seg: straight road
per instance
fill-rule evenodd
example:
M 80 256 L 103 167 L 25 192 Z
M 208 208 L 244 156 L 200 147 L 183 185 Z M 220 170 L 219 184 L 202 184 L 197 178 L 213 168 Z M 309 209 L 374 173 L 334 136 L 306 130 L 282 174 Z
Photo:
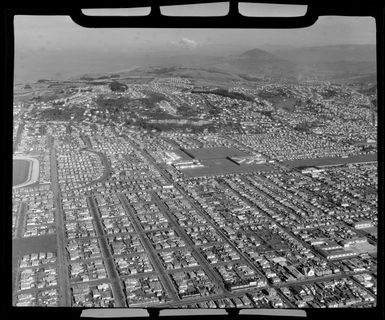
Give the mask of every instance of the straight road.
M 236 189 L 227 182 L 222 181 L 221 184 L 229 188 L 234 192 L 236 193 L 238 197 L 239 197 L 247 203 L 253 206 L 257 206 L 261 211 L 266 218 L 273 224 L 274 224 L 281 230 L 285 233 L 289 235 L 294 239 L 300 243 L 306 248 L 310 250 L 314 255 L 319 257 L 320 259 L 324 260 L 324 257 L 319 254 L 313 250 L 312 249 L 310 245 L 305 242 L 297 236 L 290 230 L 288 230 L 268 214 L 260 207 L 252 201 L 247 197 L 244 196 Z M 278 202 L 268 194 L 259 189 L 257 190 L 258 189 L 254 190 L 259 193 L 263 196 L 274 201 L 278 207 L 291 210 L 291 209 L 284 206 Z
M 188 195 L 177 183 L 171 180 L 169 176 L 162 167 L 158 165 L 154 159 L 144 150 L 143 154 L 144 153 L 146 157 L 158 170 L 167 181 L 171 184 L 175 186 L 177 190 L 181 193 L 195 210 L 202 215 L 217 232 L 221 237 L 223 239 L 230 245 L 233 250 L 235 250 L 241 258 L 248 263 L 248 265 L 263 279 L 267 279 L 261 272 L 254 264 L 251 259 L 236 247 L 227 237 L 221 229 L 221 228 L 216 225 L 212 220 L 210 216 L 205 212 L 202 209 L 196 202 L 193 198 Z M 214 279 L 218 279 L 215 276 Z
M 248 261 L 251 266 L 264 278 L 265 278 L 260 272 L 259 270 L 255 268 L 253 262 L 246 256 L 241 252 L 232 244 L 218 227 L 212 222 L 210 217 L 204 212 L 201 209 L 195 202 L 182 188 L 169 178 L 169 176 L 162 167 L 158 165 L 151 155 L 146 152 L 146 150 L 142 150 L 143 153 L 148 160 L 159 170 L 162 175 L 167 181 L 175 186 L 187 199 L 193 207 L 195 209 L 208 219 L 209 222 L 222 237 L 224 239 L 228 241 L 231 246 L 244 260 Z M 336 274 L 328 276 L 310 279 L 307 279 L 284 284 L 270 285 L 274 288 L 278 288 L 289 285 L 312 283 L 319 281 L 324 281 L 346 277 L 360 273 L 342 274 Z M 267 214 L 266 215 L 267 218 L 274 223 L 283 231 L 287 233 L 306 247 L 309 248 L 310 246 L 297 237 L 289 230 L 287 230 Z M 254 206 L 255 204 L 251 202 L 248 198 L 242 196 L 239 191 L 235 190 L 225 182 L 221 183 L 231 188 L 234 192 L 248 203 L 252 204 Z M 294 307 L 291 302 L 288 301 L 286 297 L 280 293 L 279 294 L 281 297 L 289 306 Z M 271 198 L 270 196 L 261 190 L 259 190 L 263 196 L 267 196 Z M 287 207 L 275 201 L 279 206 L 286 208 Z M 290 212 L 293 209 L 289 208 Z
M 13 146 L 13 154 L 16 150 L 17 151 L 18 146 L 21 140 L 21 136 L 24 128 L 24 121 L 23 121 L 21 122 L 20 122 L 16 135 L 16 136 Z
M 120 200 L 127 214 L 130 218 L 133 223 L 135 229 L 139 236 L 147 254 L 148 254 L 151 261 L 156 271 L 158 276 L 165 287 L 166 291 L 171 295 L 172 300 L 176 301 L 180 301 L 179 297 L 169 277 L 166 273 L 160 260 L 153 246 L 148 238 L 145 233 L 142 227 L 133 210 L 134 210 L 129 203 L 124 194 L 118 194 Z
M 204 270 L 209 277 L 209 279 L 214 279 L 218 287 L 220 287 L 223 292 L 229 292 L 224 286 L 223 281 L 214 269 L 202 255 L 196 247 L 195 245 L 183 228 L 176 222 L 174 217 L 168 211 L 163 202 L 156 193 L 153 193 L 153 197 L 162 212 L 167 218 L 173 227 L 182 238 L 194 254 L 194 256 L 199 264 Z
M 357 229 L 353 230 L 359 235 L 363 237 L 367 237 L 373 244 L 377 244 L 377 242 L 372 236 L 367 234 L 365 231 Z M 333 220 L 335 220 L 336 224 L 343 223 L 349 230 L 352 226 L 348 224 L 342 219 L 343 220 L 339 220 L 334 216 L 332 216 Z M 333 190 L 336 194 L 341 193 L 340 189 L 339 191 L 332 182 L 327 182 L 328 187 Z M 304 174 L 299 170 L 295 171 L 305 179 L 309 179 L 309 177 Z M 277 165 L 281 168 L 286 170 L 290 170 L 290 168 L 282 164 Z M 348 197 L 352 197 L 352 195 L 345 191 L 341 191 L 343 195 Z M 272 182 L 271 182 L 266 179 L 259 177 L 259 179 L 264 181 L 272 185 Z M 335 206 L 335 204 L 327 200 L 327 202 L 325 199 L 325 203 L 329 204 L 331 206 Z M 308 202 L 307 203 L 307 204 L 316 210 L 318 210 L 314 205 Z M 302 199 L 295 195 L 294 198 L 300 201 L 304 201 Z M 286 192 L 285 190 L 277 186 L 276 186 L 284 192 Z M 364 203 L 368 203 L 364 200 L 363 201 Z
M 316 277 L 300 280 L 281 283 L 272 286 L 275 288 L 280 288 L 288 286 L 299 285 L 313 284 L 319 282 L 324 282 L 332 280 L 336 280 L 346 278 L 348 278 L 354 275 L 366 274 L 372 272 L 366 271 L 362 271 L 358 272 L 351 272 L 335 274 L 328 275 L 326 276 Z
M 116 302 L 116 307 L 127 307 L 124 295 L 120 278 L 115 266 L 114 260 L 111 253 L 104 231 L 103 226 L 100 220 L 100 216 L 94 199 L 93 197 L 87 197 L 87 202 L 89 206 L 92 216 L 94 220 L 95 224 L 96 233 L 98 237 L 100 247 L 105 264 L 105 265 L 111 285 L 115 302 Z
M 288 282 L 276 284 L 277 285 L 271 285 L 275 288 L 278 288 L 290 285 L 299 285 L 317 282 L 343 278 L 349 277 L 353 275 L 366 273 L 370 273 L 373 271 L 362 271 L 358 272 L 350 272 L 334 274 L 321 277 L 316 277 L 311 279 L 307 279 Z M 277 225 L 280 229 L 287 233 L 302 244 L 305 247 L 309 249 L 317 256 L 323 260 L 324 258 L 312 250 L 311 246 L 300 239 L 289 230 L 288 230 L 282 226 L 267 214 L 265 214 L 267 218 Z M 245 198 L 237 191 L 232 188 L 232 190 L 238 194 L 242 198 L 249 203 L 252 203 L 246 198 Z M 267 198 L 270 196 L 266 194 Z
M 17 226 L 15 238 L 23 238 L 24 229 L 25 225 L 26 215 L 27 207 L 26 203 L 22 202 L 21 201 L 19 208 L 18 207 Z
M 59 306 L 71 306 L 71 297 L 69 277 L 69 272 L 68 268 L 66 246 L 66 240 L 64 226 L 64 215 L 61 203 L 61 193 L 59 188 L 57 166 L 56 152 L 55 148 L 53 144 L 53 138 L 49 136 L 48 137 L 50 152 L 51 183 L 51 186 L 54 197 L 55 207 L 55 222 L 57 238 L 57 262 L 59 290 Z

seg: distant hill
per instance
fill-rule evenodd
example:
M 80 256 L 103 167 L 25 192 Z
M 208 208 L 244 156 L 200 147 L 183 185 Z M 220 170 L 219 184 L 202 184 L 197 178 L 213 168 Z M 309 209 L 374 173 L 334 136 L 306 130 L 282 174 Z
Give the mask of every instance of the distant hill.
M 273 61 L 277 60 L 276 56 L 273 54 L 264 50 L 258 49 L 251 49 L 253 50 L 249 50 L 239 55 L 240 58 L 250 59 L 254 60 L 263 61 Z
M 364 94 L 369 96 L 377 94 L 377 85 L 375 85 L 373 86 L 361 89 L 360 92 Z
M 255 49 L 249 50 L 239 55 L 230 57 L 225 60 L 214 65 L 215 69 L 220 69 L 224 71 L 252 76 L 275 78 L 296 78 L 297 74 L 297 68 L 296 64 L 284 59 L 279 58 L 275 55 L 269 52 L 257 48 Z
M 279 50 L 272 52 L 278 57 L 297 63 L 303 63 L 307 64 L 314 63 L 323 63 L 327 62 L 334 63 L 339 61 L 360 62 L 376 62 L 376 46 L 369 44 L 367 45 L 337 45 L 327 46 L 305 47 L 295 49 Z
M 120 61 L 127 61 L 126 65 L 122 62 L 123 68 L 114 68 L 114 74 L 119 73 L 120 79 L 132 76 L 165 77 L 178 76 L 204 80 L 221 82 L 248 80 L 254 82 L 259 82 L 265 79 L 306 80 L 310 79 L 327 80 L 336 83 L 359 85 L 370 87 L 376 84 L 375 78 L 376 68 L 376 45 L 336 45 L 330 46 L 306 47 L 302 48 L 273 50 L 268 51 L 256 48 L 238 53 L 224 51 L 217 55 L 200 52 L 175 52 L 171 54 L 152 52 L 139 57 L 123 59 Z M 96 72 L 90 76 L 100 79 L 111 74 Z
M 310 78 L 314 78 L 332 81 L 338 79 L 344 79 L 372 74 L 376 72 L 376 49 L 375 45 L 339 45 L 337 46 L 307 47 L 294 49 L 280 50 L 270 52 L 256 48 L 245 52 L 237 56 L 232 56 L 225 60 L 214 65 L 217 69 L 240 74 L 245 74 L 249 76 L 303 80 Z
M 342 61 L 328 62 L 321 61 L 316 63 L 310 64 L 303 64 L 299 65 L 302 75 L 306 77 L 309 76 L 314 75 L 321 79 L 333 81 L 347 79 L 356 77 L 360 77 L 369 73 L 376 73 L 376 66 L 374 62 L 366 61 L 350 61 L 340 60 Z
M 361 76 L 376 72 L 376 45 L 335 45 L 333 46 L 307 47 L 301 48 L 275 51 L 274 54 L 282 59 L 285 59 L 297 65 L 302 77 L 307 77 L 316 75 L 321 79 L 329 80 L 344 79 Z
M 343 79 L 338 80 L 335 82 L 347 85 L 359 86 L 366 87 L 371 87 L 376 86 L 377 81 L 377 77 L 376 72 L 372 72 L 374 73 L 370 73 L 352 77 L 347 77 Z

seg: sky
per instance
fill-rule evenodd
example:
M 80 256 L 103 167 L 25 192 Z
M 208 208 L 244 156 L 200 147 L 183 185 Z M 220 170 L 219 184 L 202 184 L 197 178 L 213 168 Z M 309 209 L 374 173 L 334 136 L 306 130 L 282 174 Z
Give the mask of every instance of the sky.
M 373 18 L 359 17 L 320 17 L 316 23 L 310 27 L 290 30 L 268 29 L 161 29 L 100 29 L 84 28 L 78 25 L 68 16 L 15 16 L 14 24 L 15 28 L 15 80 L 32 80 L 42 76 L 54 76 L 59 77 L 78 72 L 103 72 L 108 66 L 107 58 L 110 57 L 112 69 L 129 68 L 137 64 L 139 57 L 145 54 L 173 54 L 216 55 L 236 54 L 250 49 L 257 48 L 268 50 L 299 47 L 347 44 L 375 44 L 375 22 Z M 301 15 L 307 10 L 304 6 L 275 7 L 259 4 L 258 10 L 246 5 L 241 8 L 241 13 L 245 14 L 254 15 Z M 206 14 L 213 15 L 217 13 L 227 14 L 228 8 L 213 4 L 205 7 L 204 11 L 195 6 L 190 6 L 183 12 L 170 8 L 162 14 L 183 14 L 187 12 L 192 15 Z M 108 14 L 112 11 L 104 10 L 102 14 Z M 140 10 L 136 9 L 135 14 L 141 14 Z M 130 64 L 129 58 L 133 58 Z

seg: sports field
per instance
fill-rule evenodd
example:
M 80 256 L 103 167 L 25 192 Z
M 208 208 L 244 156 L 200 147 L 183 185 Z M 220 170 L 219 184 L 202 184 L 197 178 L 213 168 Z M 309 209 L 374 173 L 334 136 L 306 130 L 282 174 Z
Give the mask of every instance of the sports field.
M 187 154 L 192 158 L 193 158 L 201 160 L 218 159 L 222 159 L 227 157 L 242 156 L 246 156 L 248 155 L 244 152 L 235 148 L 223 147 L 213 147 L 209 148 L 204 148 L 186 149 L 182 149 L 183 152 Z
M 338 157 L 330 157 L 311 159 L 307 159 L 293 160 L 283 161 L 283 164 L 293 168 L 304 167 L 316 166 L 320 167 L 325 166 L 341 165 L 345 165 L 351 163 L 359 163 L 372 162 L 377 161 L 377 154 L 367 154 L 365 155 L 361 155 L 351 156 L 346 158 Z
M 189 158 L 199 159 L 201 163 L 204 167 L 182 169 L 181 172 L 182 172 L 191 177 L 210 176 L 232 174 L 237 174 L 254 172 L 269 171 L 274 170 L 273 167 L 263 164 L 253 164 L 241 166 L 228 159 L 228 157 L 241 156 L 247 156 L 248 154 L 242 151 L 232 147 L 212 147 L 210 148 L 181 149 L 180 153 L 185 153 Z
M 18 185 L 24 182 L 28 179 L 29 170 L 30 166 L 30 162 L 26 160 L 18 159 L 14 159 L 13 162 L 13 180 L 12 184 L 13 186 Z
M 202 160 L 201 163 L 206 167 L 187 169 L 183 169 L 180 171 L 186 174 L 186 175 L 191 177 L 210 176 L 230 174 L 237 174 L 255 172 L 270 171 L 274 170 L 274 168 L 265 164 L 254 164 L 242 166 L 238 165 L 226 158 L 222 159 L 214 159 Z
M 14 288 L 16 277 L 17 270 L 18 266 L 18 261 L 22 256 L 33 253 L 48 252 L 57 252 L 57 241 L 56 234 L 51 234 L 53 235 L 48 235 L 32 237 L 13 239 L 12 244 L 12 288 Z

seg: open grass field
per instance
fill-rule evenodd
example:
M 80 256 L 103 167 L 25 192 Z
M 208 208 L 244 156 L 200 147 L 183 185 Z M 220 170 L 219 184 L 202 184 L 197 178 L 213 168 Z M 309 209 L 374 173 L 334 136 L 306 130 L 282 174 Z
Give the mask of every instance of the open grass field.
M 245 173 L 266 171 L 270 171 L 274 170 L 274 168 L 265 164 L 255 164 L 240 166 L 226 158 L 220 159 L 214 159 L 202 160 L 201 163 L 206 167 L 189 169 L 184 169 L 181 171 L 190 177 L 211 176 L 229 174 L 236 174 Z
M 378 228 L 376 227 L 372 227 L 368 228 L 360 229 L 370 235 L 377 237 L 378 235 Z
M 249 156 L 246 153 L 235 148 L 223 147 L 213 147 L 211 148 L 205 148 L 183 149 L 179 153 L 184 153 L 190 158 L 199 159 L 200 161 L 205 167 L 199 168 L 190 168 L 182 169 L 183 173 L 190 177 L 211 176 L 228 174 L 247 173 L 251 172 L 270 171 L 275 169 L 265 164 L 253 164 L 240 166 L 228 159 L 228 157 L 241 156 Z
M 351 246 L 350 245 L 350 249 L 359 254 L 367 253 L 372 254 L 377 252 L 377 247 L 371 244 L 367 243 L 362 243 L 358 244 L 355 245 Z
M 14 160 L 13 161 L 13 180 L 12 185 L 14 186 L 20 184 L 24 182 L 28 179 L 28 175 L 30 166 L 30 162 L 26 160 L 16 159 Z
M 214 147 L 210 148 L 205 148 L 185 149 L 181 150 L 186 153 L 191 157 L 201 160 L 212 159 L 223 159 L 227 157 L 238 156 L 247 156 L 248 154 L 235 148 L 221 147 Z
M 57 252 L 57 241 L 56 234 L 51 235 L 47 235 L 43 236 L 14 239 L 13 238 L 12 245 L 12 289 L 15 285 L 16 273 L 19 259 L 26 254 L 44 252 Z
M 351 156 L 347 158 L 335 157 L 329 157 L 313 159 L 305 159 L 295 160 L 283 161 L 283 164 L 293 168 L 307 167 L 316 166 L 323 166 L 342 165 L 352 163 L 359 163 L 372 162 L 377 161 L 377 154 L 369 154 L 367 155 L 361 155 Z
M 38 252 L 43 252 L 47 251 L 56 252 L 57 246 L 56 234 L 51 234 L 53 235 L 48 235 L 32 237 L 22 238 L 12 240 L 12 252 L 13 256 L 20 256 L 31 253 Z

